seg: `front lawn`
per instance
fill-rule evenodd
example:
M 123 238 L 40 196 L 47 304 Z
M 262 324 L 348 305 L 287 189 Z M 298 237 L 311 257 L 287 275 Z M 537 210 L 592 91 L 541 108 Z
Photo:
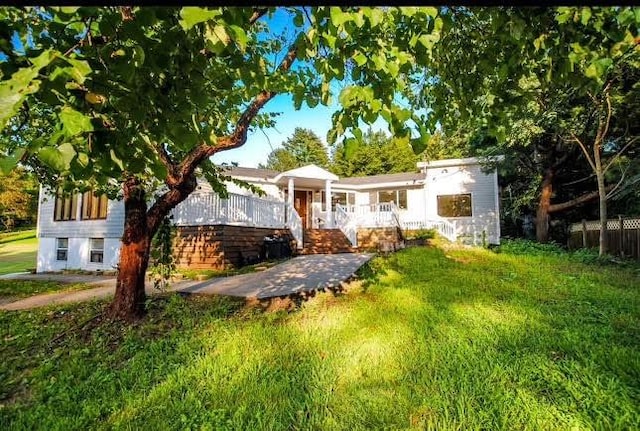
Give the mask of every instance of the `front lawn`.
M 365 284 L 352 286 L 345 295 L 318 294 L 295 311 L 265 312 L 228 298 L 167 296 L 151 301 L 148 318 L 134 326 L 109 325 L 99 317 L 104 302 L 0 314 L 0 429 L 384 429 L 634 429 L 640 422 L 640 273 L 637 266 L 585 265 L 569 255 L 549 252 L 518 253 L 414 247 L 372 262 Z
M 0 234 L 0 275 L 18 272 L 24 272 L 28 269 L 34 269 L 36 266 L 36 260 L 38 240 L 34 229 L 30 230 L 7 233 Z
M 14 280 L 8 279 L 6 280 L 0 280 L 0 299 L 7 298 L 21 298 L 46 293 L 80 290 L 95 287 L 93 286 L 81 283 L 75 283 L 71 284 L 54 281 L 32 280 Z

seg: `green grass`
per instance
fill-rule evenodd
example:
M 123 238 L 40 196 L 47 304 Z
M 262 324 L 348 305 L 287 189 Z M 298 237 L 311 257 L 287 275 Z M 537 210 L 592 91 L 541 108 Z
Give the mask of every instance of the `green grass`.
M 571 255 L 541 251 L 525 254 L 509 252 L 508 246 L 499 253 L 481 249 L 446 249 L 415 247 L 372 262 L 362 273 L 368 277 L 364 284 L 352 286 L 344 295 L 319 294 L 293 311 L 264 312 L 227 298 L 167 296 L 150 302 L 148 318 L 128 328 L 99 318 L 104 302 L 25 312 L 0 313 L 0 429 L 416 429 L 637 429 L 640 419 L 640 278 L 638 266 L 584 265 Z
M 35 235 L 35 230 L 29 230 L 0 234 L 0 275 L 17 272 L 23 272 L 36 266 L 38 240 Z
M 0 280 L 0 298 L 21 298 L 46 293 L 80 290 L 95 287 L 93 286 L 81 283 L 76 283 L 70 284 L 53 281 L 33 280 Z

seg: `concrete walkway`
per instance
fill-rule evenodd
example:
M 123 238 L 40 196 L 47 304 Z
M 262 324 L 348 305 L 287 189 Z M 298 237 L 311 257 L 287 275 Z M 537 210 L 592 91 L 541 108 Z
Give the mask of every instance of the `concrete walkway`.
M 311 255 L 299 256 L 263 271 L 202 281 L 183 281 L 172 283 L 168 291 L 175 291 L 184 293 L 213 294 L 259 299 L 289 295 L 290 294 L 335 287 L 352 277 L 359 268 L 374 256 L 370 254 L 346 253 L 327 255 Z M 79 283 L 94 284 L 100 287 L 85 290 L 37 295 L 6 304 L 0 305 L 0 310 L 21 310 L 57 304 L 86 301 L 111 296 L 115 290 L 115 277 L 48 274 L 39 275 L 27 274 L 16 274 L 12 279 L 26 279 L 49 280 L 71 283 Z M 145 289 L 148 295 L 159 294 L 158 290 L 148 283 Z

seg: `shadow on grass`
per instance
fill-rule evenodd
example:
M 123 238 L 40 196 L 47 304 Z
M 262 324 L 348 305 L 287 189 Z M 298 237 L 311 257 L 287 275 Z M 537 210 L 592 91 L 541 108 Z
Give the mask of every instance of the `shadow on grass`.
M 406 250 L 374 261 L 359 274 L 367 288 L 359 295 L 343 291 L 310 294 L 303 298 L 275 298 L 268 303 L 245 306 L 244 299 L 192 295 L 185 300 L 173 294 L 150 301 L 148 318 L 132 327 L 117 325 L 97 325 L 83 337 L 70 337 L 49 350 L 31 346 L 38 336 L 25 334 L 0 348 L 5 363 L 10 349 L 15 360 L 28 348 L 36 357 L 24 370 L 34 369 L 34 377 L 9 371 L 12 384 L 27 379 L 26 395 L 2 411 L 0 422 L 6 428 L 92 428 L 100 421 L 105 427 L 142 429 L 175 428 L 292 429 L 434 428 L 438 429 L 591 428 L 631 428 L 638 423 L 638 291 L 596 284 L 591 273 L 581 276 L 553 271 L 565 261 L 518 260 L 503 254 L 498 260 L 488 251 L 458 251 L 423 248 Z M 54 334 L 46 324 L 46 313 L 44 319 L 33 323 L 23 314 L 11 326 L 13 332 L 27 322 L 35 332 L 41 325 L 49 341 Z M 91 317 L 91 307 L 76 311 L 75 323 Z

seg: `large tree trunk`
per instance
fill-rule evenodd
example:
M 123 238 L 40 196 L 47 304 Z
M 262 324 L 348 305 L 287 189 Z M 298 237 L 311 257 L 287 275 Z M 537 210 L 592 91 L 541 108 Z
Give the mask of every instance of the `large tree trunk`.
M 144 314 L 145 292 L 145 276 L 149 261 L 150 245 L 152 234 L 148 229 L 147 222 L 147 208 L 144 188 L 136 178 L 128 178 L 123 184 L 125 215 L 124 233 L 123 233 L 115 297 L 110 307 L 109 313 L 112 318 L 123 320 L 131 320 Z
M 112 318 L 123 320 L 131 320 L 143 315 L 146 296 L 145 291 L 145 277 L 149 262 L 151 241 L 162 221 L 176 205 L 183 201 L 195 190 L 197 184 L 194 174 L 190 172 L 182 177 L 180 182 L 173 185 L 171 189 L 159 197 L 148 211 L 145 198 L 145 190 L 140 181 L 134 178 L 127 179 L 123 184 L 125 212 L 125 222 L 121 248 L 118 274 L 115 297 L 110 307 L 109 313 Z
M 538 242 L 545 243 L 548 241 L 549 233 L 549 209 L 551 205 L 551 200 L 553 192 L 553 183 L 554 173 L 552 169 L 547 169 L 544 175 L 536 218 L 536 238 Z

